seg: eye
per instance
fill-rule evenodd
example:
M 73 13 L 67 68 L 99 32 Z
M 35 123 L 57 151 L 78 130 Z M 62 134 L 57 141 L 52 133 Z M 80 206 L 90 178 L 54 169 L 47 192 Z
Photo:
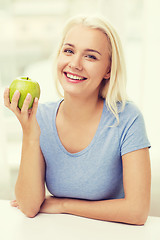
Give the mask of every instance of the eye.
M 93 55 L 86 55 L 86 57 L 90 59 L 97 60 L 97 58 Z
M 73 54 L 74 53 L 73 50 L 69 49 L 64 49 L 63 53 L 64 52 L 69 54 Z

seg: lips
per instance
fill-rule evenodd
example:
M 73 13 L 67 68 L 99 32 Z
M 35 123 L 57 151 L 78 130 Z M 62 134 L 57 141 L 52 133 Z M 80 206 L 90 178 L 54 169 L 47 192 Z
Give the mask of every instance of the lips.
M 65 76 L 69 79 L 75 81 L 83 81 L 87 79 L 86 77 L 82 76 L 69 72 L 64 72 Z

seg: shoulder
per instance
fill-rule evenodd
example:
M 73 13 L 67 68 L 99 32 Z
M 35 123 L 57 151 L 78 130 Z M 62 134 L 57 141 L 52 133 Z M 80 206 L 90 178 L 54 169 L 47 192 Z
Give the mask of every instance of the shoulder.
M 133 102 L 129 101 L 127 101 L 123 110 L 119 112 L 119 123 L 118 127 L 120 135 L 121 133 L 123 134 L 129 132 L 127 131 L 134 133 L 134 132 L 138 132 L 140 133 L 141 131 L 145 132 L 145 123 L 143 115 L 141 111 L 137 105 Z
M 39 103 L 38 107 L 38 111 L 41 113 L 49 111 L 56 108 L 58 102 L 49 102 L 45 103 Z
M 60 99 L 59 101 L 55 102 L 39 103 L 37 112 L 36 116 L 38 120 L 42 120 L 46 119 L 46 120 L 51 118 L 52 117 L 56 114 L 58 108 L 61 101 Z
M 141 111 L 137 105 L 133 102 L 131 101 L 127 101 L 125 105 L 124 109 L 121 110 L 121 104 L 119 104 L 120 109 L 119 113 L 119 117 L 120 123 L 134 122 L 137 118 L 142 118 L 143 120 L 143 116 Z
M 137 150 L 143 148 L 150 147 L 150 142 L 149 142 L 146 130 L 144 119 L 142 113 L 138 107 L 132 102 L 127 102 L 124 109 L 120 112 L 119 123 L 119 131 L 120 143 L 121 155 L 123 155 L 129 152 Z
M 119 121 L 118 125 L 117 124 L 117 120 L 116 118 L 111 111 L 106 105 L 105 102 L 105 112 L 104 117 L 105 119 L 104 124 L 106 124 L 106 121 L 110 126 L 118 126 L 123 127 L 124 126 L 128 123 L 128 124 L 134 121 L 136 118 L 141 117 L 143 118 L 142 114 L 140 110 L 137 105 L 133 102 L 132 101 L 128 101 L 124 104 L 126 105 L 123 107 L 121 102 L 119 102 L 117 103 L 118 113 Z
M 121 111 L 120 112 L 121 115 L 131 115 L 129 114 L 133 115 L 137 115 L 141 114 L 141 112 L 139 108 L 135 103 L 131 101 L 127 101 L 123 110 Z

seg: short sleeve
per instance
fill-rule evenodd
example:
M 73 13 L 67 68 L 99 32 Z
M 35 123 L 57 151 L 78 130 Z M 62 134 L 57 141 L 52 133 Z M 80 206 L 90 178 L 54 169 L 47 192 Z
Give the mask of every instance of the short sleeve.
M 58 103 L 49 102 L 47 103 L 39 103 L 36 115 L 37 120 L 39 125 L 42 131 L 42 128 L 45 128 L 52 127 L 47 123 L 52 122 L 53 115 L 55 110 L 55 108 L 57 104 Z
M 121 156 L 127 153 L 140 149 L 148 147 L 149 149 L 151 146 L 147 136 L 144 120 L 143 116 L 140 112 L 134 116 L 133 117 L 131 113 L 131 116 L 123 130 L 123 132 L 121 136 L 120 146 Z

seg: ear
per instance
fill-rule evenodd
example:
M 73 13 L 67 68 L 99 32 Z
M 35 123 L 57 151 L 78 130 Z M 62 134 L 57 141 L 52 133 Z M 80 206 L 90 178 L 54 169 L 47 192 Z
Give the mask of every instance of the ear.
M 109 80 L 110 78 L 110 73 L 111 75 L 110 67 L 109 69 L 106 74 L 105 73 L 104 79 Z

